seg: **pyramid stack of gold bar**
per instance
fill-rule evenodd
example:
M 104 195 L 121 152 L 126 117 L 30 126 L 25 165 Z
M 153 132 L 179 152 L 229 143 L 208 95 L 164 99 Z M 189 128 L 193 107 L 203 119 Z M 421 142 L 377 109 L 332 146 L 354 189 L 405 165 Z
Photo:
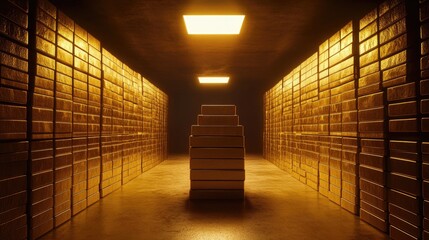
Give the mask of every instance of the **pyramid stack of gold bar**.
M 245 178 L 244 161 L 245 150 L 244 145 L 244 130 L 243 126 L 239 125 L 239 118 L 236 114 L 236 105 L 201 105 L 201 113 L 197 119 L 197 125 L 193 125 L 191 129 L 191 135 L 189 139 L 190 147 L 190 199 L 244 199 L 244 182 Z

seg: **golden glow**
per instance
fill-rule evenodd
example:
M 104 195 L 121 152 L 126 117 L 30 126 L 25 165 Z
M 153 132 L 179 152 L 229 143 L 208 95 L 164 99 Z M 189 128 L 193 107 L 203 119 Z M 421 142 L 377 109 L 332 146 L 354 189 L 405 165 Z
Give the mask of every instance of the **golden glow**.
M 188 34 L 234 34 L 236 35 L 240 33 L 241 28 L 245 15 L 183 15 L 187 30 Z
M 198 77 L 200 83 L 203 84 L 225 84 L 229 82 L 229 77 Z

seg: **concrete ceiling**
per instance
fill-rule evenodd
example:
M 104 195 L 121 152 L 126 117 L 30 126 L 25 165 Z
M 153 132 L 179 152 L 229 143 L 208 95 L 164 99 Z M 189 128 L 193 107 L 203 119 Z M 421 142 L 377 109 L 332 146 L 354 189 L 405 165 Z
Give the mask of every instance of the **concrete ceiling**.
M 318 45 L 353 18 L 357 18 L 376 6 L 377 0 L 270 0 L 266 1 L 256 0 L 215 0 L 120 0 L 52 0 L 58 7 L 91 33 L 102 41 L 104 47 L 113 53 L 125 63 L 143 75 L 169 94 L 187 89 L 199 90 L 196 76 L 202 74 L 227 74 L 231 76 L 231 85 L 236 86 L 249 84 L 266 90 L 298 64 L 317 50 Z M 184 14 L 245 14 L 246 16 L 240 36 L 203 36 L 187 35 L 182 16 Z

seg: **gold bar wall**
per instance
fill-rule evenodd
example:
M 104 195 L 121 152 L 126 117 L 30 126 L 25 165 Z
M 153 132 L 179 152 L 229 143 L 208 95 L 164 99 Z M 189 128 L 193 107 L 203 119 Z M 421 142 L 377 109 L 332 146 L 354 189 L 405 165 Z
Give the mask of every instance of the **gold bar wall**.
M 429 161 L 428 156 L 429 123 L 428 118 L 429 70 L 429 1 L 388 0 L 360 19 L 353 20 L 320 45 L 318 51 L 289 73 L 264 95 L 264 123 L 263 132 L 264 144 L 263 151 L 264 157 L 345 209 L 384 232 L 388 232 L 393 239 L 429 239 Z
M 86 208 L 120 187 L 143 172 L 155 166 L 167 157 L 167 123 L 168 97 L 158 88 L 107 51 L 98 40 L 46 0 L 25 1 L 4 0 L 0 12 L 0 218 L 0 239 L 35 239 L 65 222 Z

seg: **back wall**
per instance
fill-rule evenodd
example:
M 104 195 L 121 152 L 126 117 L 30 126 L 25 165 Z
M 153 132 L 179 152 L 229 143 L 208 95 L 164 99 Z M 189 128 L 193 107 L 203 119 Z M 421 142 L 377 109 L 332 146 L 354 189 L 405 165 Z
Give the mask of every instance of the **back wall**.
M 197 116 L 200 112 L 200 106 L 203 104 L 232 104 L 237 106 L 237 113 L 239 117 L 240 124 L 244 126 L 245 132 L 246 153 L 262 154 L 262 133 L 263 107 L 262 98 L 264 89 L 257 85 L 252 81 L 248 83 L 239 82 L 232 79 L 226 86 L 209 86 L 199 85 L 196 78 L 194 85 L 177 86 L 176 88 L 169 91 L 168 133 L 168 145 L 169 153 L 177 154 L 184 153 L 188 153 L 189 144 L 188 139 L 190 132 L 191 125 L 196 124 L 197 120 Z

